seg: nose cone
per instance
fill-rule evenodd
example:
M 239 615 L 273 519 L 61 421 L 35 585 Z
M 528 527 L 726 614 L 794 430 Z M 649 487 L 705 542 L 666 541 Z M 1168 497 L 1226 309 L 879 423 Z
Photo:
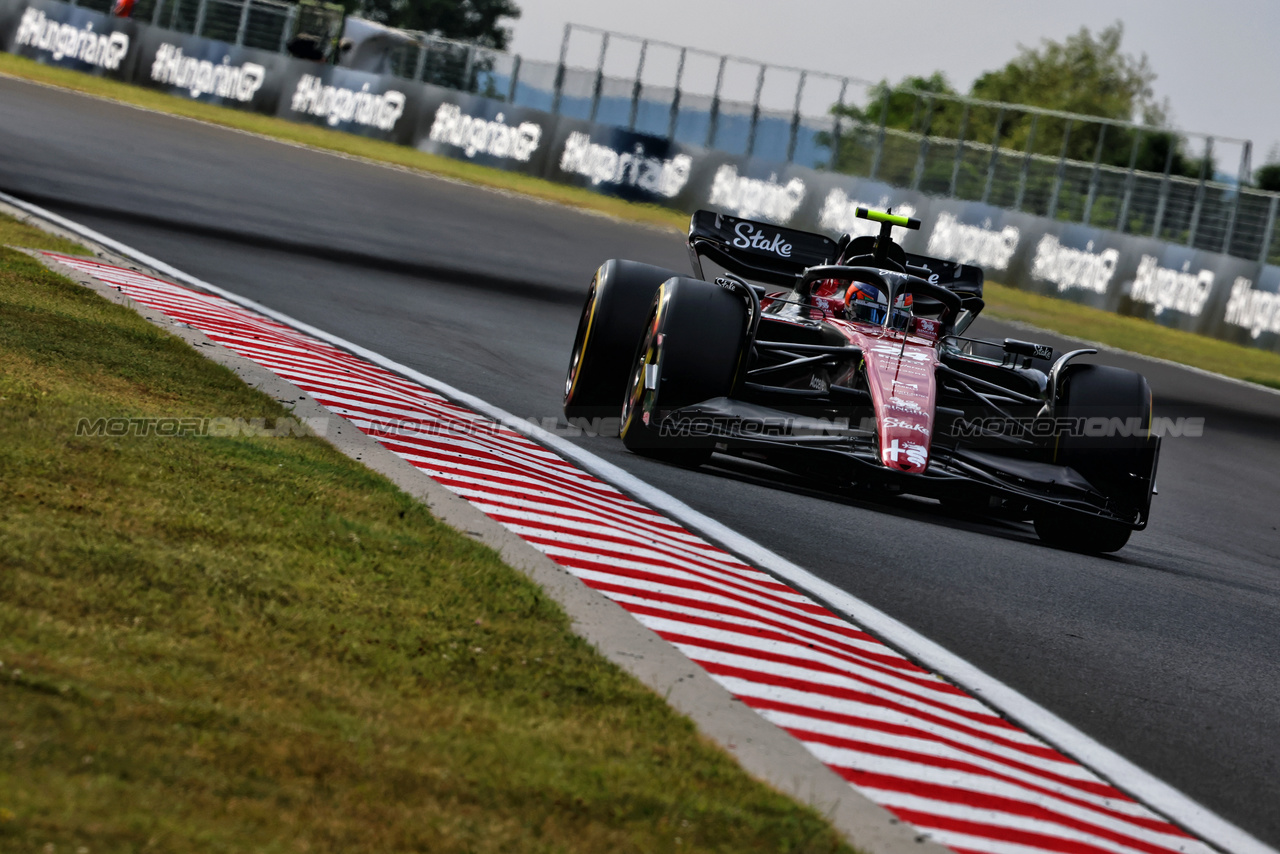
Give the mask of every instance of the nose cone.
M 929 455 L 927 443 L 909 438 L 905 439 L 895 437 L 882 444 L 881 456 L 883 464 L 888 468 L 912 474 L 922 473 L 927 468 Z

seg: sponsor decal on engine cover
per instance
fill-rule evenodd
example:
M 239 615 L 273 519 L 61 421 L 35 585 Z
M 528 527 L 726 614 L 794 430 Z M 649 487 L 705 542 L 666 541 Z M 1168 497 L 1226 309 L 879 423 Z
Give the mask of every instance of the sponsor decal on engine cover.
M 187 90 L 194 99 L 206 94 L 247 103 L 251 101 L 265 80 L 265 68 L 259 64 L 248 62 L 238 66 L 231 66 L 229 56 L 224 56 L 220 64 L 184 55 L 181 48 L 169 43 L 162 43 L 158 49 L 150 73 L 150 80 Z
M 581 175 L 590 179 L 593 186 L 603 184 L 641 189 L 666 198 L 674 198 L 683 190 L 689 179 L 693 161 L 689 155 L 680 154 L 668 160 L 648 155 L 642 142 L 636 142 L 631 151 L 619 152 L 607 146 L 592 142 L 589 133 L 575 131 L 569 135 L 558 166 L 563 172 Z
M 799 177 L 792 178 L 785 184 L 779 184 L 776 174 L 771 174 L 768 180 L 763 180 L 740 176 L 734 164 L 723 164 L 718 169 L 714 177 L 708 201 L 710 205 L 724 208 L 739 217 L 750 219 L 762 218 L 781 224 L 789 222 L 800 206 L 806 194 L 806 185 Z
M 1120 254 L 1115 248 L 1107 248 L 1094 255 L 1094 241 L 1089 241 L 1083 250 L 1063 246 L 1056 236 L 1045 234 L 1038 243 L 1030 274 L 1035 278 L 1055 284 L 1059 293 L 1076 288 L 1104 295 L 1108 290 L 1116 269 Z
M 1203 269 L 1195 273 L 1190 272 L 1190 262 L 1184 263 L 1182 270 L 1160 267 L 1156 257 L 1143 254 L 1130 294 L 1132 301 L 1154 305 L 1154 314 L 1159 315 L 1168 309 L 1195 317 L 1199 316 L 1211 292 L 1215 277 L 1214 270 Z
M 497 113 L 492 121 L 463 113 L 459 105 L 445 102 L 437 109 L 429 135 L 430 140 L 462 149 L 467 158 L 473 158 L 478 154 L 527 162 L 540 144 L 543 130 L 537 123 L 527 121 L 515 126 L 506 125 L 504 113 Z
M 117 70 L 128 52 L 130 42 L 128 34 L 122 32 L 96 33 L 91 22 L 80 28 L 48 19 L 44 12 L 29 6 L 23 13 L 15 37 L 15 46 L 25 46 L 49 54 L 53 60 L 58 61 L 69 58 L 111 71 Z
M 1006 270 L 1019 243 L 1020 230 L 1013 226 L 1006 226 L 999 231 L 992 230 L 990 219 L 981 226 L 964 224 L 949 212 L 942 212 L 938 217 L 928 243 L 928 253 L 964 264 L 973 264 L 987 269 Z
M 406 96 L 401 92 L 392 89 L 380 94 L 369 91 L 370 84 L 365 83 L 359 91 L 324 84 L 323 80 L 312 75 L 303 75 L 297 85 L 290 106 L 292 111 L 324 118 L 329 126 L 335 126 L 342 123 L 352 123 L 385 131 L 393 130 L 404 111 Z

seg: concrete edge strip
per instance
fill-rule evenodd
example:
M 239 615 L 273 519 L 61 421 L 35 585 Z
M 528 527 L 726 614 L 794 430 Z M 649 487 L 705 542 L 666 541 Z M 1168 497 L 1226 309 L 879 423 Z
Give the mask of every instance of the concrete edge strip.
M 947 849 L 861 794 L 789 734 L 731 695 L 694 662 L 615 603 L 555 563 L 524 540 L 381 445 L 344 418 L 323 407 L 301 389 L 267 369 L 211 340 L 198 330 L 172 320 L 162 312 L 140 304 L 94 278 L 33 252 L 34 256 L 53 271 L 91 289 L 111 302 L 133 309 L 152 324 L 181 339 L 209 359 L 233 371 L 242 381 L 290 408 L 295 418 L 325 418 L 331 426 L 324 438 L 345 455 L 389 479 L 396 486 L 425 504 L 439 521 L 497 551 L 505 563 L 529 577 L 567 612 L 574 632 L 592 644 L 606 658 L 659 694 L 678 712 L 690 718 L 701 734 L 728 752 L 748 773 L 822 814 L 854 846 L 868 854 L 947 854 Z M 99 252 L 106 260 L 137 267 L 141 259 L 127 252 L 118 257 L 104 245 Z M 65 220 L 55 232 L 81 240 L 101 242 L 68 226 Z M 22 208 L 0 203 L 0 211 L 22 215 Z
M 304 332 L 430 388 L 452 400 L 512 428 L 737 555 L 816 598 L 924 666 L 941 674 L 1157 812 L 1218 848 L 1237 854 L 1280 854 L 1276 850 L 1098 742 L 1058 716 L 899 621 L 596 455 L 478 398 L 360 346 L 243 297 L 203 281 L 84 226 L 0 192 L 0 201 L 61 227 L 75 237 L 95 242 L 136 264 L 142 264 L 172 280 L 218 296 Z

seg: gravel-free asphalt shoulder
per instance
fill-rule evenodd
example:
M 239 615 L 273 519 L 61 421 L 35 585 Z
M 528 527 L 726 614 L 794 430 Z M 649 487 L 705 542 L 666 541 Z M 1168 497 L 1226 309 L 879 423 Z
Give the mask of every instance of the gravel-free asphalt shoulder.
M 588 448 L 890 614 L 1050 709 L 1105 744 L 1275 847 L 1280 840 L 1280 508 L 1280 396 L 1152 362 L 1105 354 L 1098 360 L 1143 370 L 1152 382 L 1159 414 L 1205 417 L 1203 437 L 1166 439 L 1151 526 L 1113 557 L 1090 557 L 1047 549 L 1026 525 L 988 523 L 945 514 L 926 502 L 850 502 L 764 479 L 755 470 L 726 464 L 695 473 L 635 458 L 612 439 L 580 438 Z M 395 359 L 524 417 L 555 418 L 580 303 L 593 268 L 608 257 L 629 257 L 684 271 L 689 262 L 680 236 L 537 202 L 266 141 L 258 138 L 5 79 L 0 80 L 0 189 L 52 209 L 198 276 Z M 981 335 L 1027 337 L 1027 333 L 982 320 Z

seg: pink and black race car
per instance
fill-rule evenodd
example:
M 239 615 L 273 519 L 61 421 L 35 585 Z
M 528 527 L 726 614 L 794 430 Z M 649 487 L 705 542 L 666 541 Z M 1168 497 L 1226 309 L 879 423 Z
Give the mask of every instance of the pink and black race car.
M 918 220 L 859 208 L 858 216 L 880 223 L 879 236 L 831 238 L 704 211 L 693 214 L 688 243 L 696 278 L 638 262 L 611 259 L 599 268 L 590 286 L 572 351 L 563 405 L 569 420 L 621 415 L 621 436 L 629 450 L 682 465 L 702 465 L 715 453 L 736 455 L 812 479 L 830 488 L 928 496 L 947 504 L 1033 521 L 1040 538 L 1055 546 L 1097 552 L 1118 551 L 1148 521 L 1160 441 L 1151 431 L 1152 394 L 1144 377 L 1132 371 L 1076 361 L 1094 350 L 1075 350 L 1055 357 L 1050 347 L 1017 340 L 985 341 L 963 336 L 982 308 L 983 273 L 979 268 L 906 253 L 891 238 L 892 227 L 920 228 Z

